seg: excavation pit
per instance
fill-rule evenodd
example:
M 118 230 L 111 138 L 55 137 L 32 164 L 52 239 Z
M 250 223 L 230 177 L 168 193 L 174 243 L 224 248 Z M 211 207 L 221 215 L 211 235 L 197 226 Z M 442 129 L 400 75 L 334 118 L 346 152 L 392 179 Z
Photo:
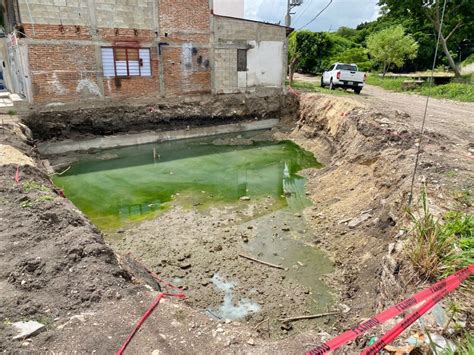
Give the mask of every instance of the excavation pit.
M 311 202 L 306 196 L 304 178 L 298 175 L 298 171 L 322 167 L 314 156 L 290 141 L 274 141 L 268 131 L 255 131 L 236 134 L 215 136 L 104 150 L 52 158 L 52 164 L 75 161 L 65 173 L 54 178 L 55 183 L 63 189 L 68 198 L 105 232 L 106 239 L 119 254 L 130 252 L 160 275 L 184 288 L 188 294 L 187 303 L 214 318 L 260 322 L 266 318 L 272 319 L 269 331 L 273 336 L 284 336 L 288 329 L 282 329 L 278 319 L 294 316 L 328 312 L 332 305 L 333 297 L 331 291 L 322 279 L 333 270 L 332 263 L 324 253 L 311 244 L 314 235 L 302 215 Z M 298 322 L 294 327 L 314 326 L 330 320 Z M 278 269 L 246 259 L 242 255 L 279 265 Z M 216 287 L 216 279 L 223 288 Z

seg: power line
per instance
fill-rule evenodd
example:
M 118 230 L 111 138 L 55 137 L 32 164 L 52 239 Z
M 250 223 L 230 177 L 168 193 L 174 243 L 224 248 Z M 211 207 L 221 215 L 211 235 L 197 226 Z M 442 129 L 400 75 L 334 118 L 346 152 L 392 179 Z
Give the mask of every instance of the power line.
M 316 20 L 328 7 L 332 4 L 333 0 L 330 0 L 329 2 L 316 16 L 303 26 L 297 29 L 299 30 L 307 26 Z
M 295 24 L 301 17 L 309 7 L 311 5 L 312 1 L 313 0 L 307 0 L 306 4 L 303 5 L 300 12 L 298 13 L 293 21 L 294 21 Z
M 416 156 L 414 169 L 411 182 L 411 187 L 408 204 L 411 205 L 413 198 L 413 194 L 415 179 L 419 162 L 422 146 L 422 139 L 424 135 L 427 113 L 429 102 L 431 95 L 431 91 L 432 85 L 434 78 L 434 72 L 436 64 L 439 47 L 440 38 L 441 38 L 444 19 L 447 2 L 447 0 L 444 1 L 443 9 L 438 34 L 435 52 L 433 62 L 430 81 L 429 83 L 428 94 L 426 101 L 424 113 L 419 139 L 417 152 Z

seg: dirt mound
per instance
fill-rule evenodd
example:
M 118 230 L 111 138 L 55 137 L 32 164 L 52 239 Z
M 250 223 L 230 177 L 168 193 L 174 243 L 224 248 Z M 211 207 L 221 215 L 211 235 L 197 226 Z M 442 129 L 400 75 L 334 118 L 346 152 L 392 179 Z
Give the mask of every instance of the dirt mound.
M 289 135 L 295 142 L 323 159 L 327 166 L 323 170 L 306 170 L 307 184 L 316 207 L 307 211 L 307 217 L 315 227 L 315 242 L 332 254 L 337 266 L 335 285 L 341 288 L 341 301 L 351 308 L 350 316 L 340 320 L 340 324 L 348 326 L 353 324 L 409 294 L 413 285 L 407 276 L 410 265 L 400 253 L 403 237 L 409 222 L 405 219 L 411 179 L 418 142 L 418 131 L 409 115 L 393 110 L 378 111 L 361 103 L 345 98 L 313 94 L 303 94 L 300 98 L 300 110 L 295 129 Z M 455 157 L 467 154 L 463 147 L 446 137 L 428 130 L 424 138 L 422 155 L 415 186 L 415 193 L 421 191 L 423 182 L 427 182 L 430 202 L 433 206 L 454 206 L 455 202 L 449 190 L 455 186 L 461 190 L 469 178 L 469 166 Z M 458 176 L 450 182 L 447 173 L 452 170 L 458 171 Z
M 58 194 L 47 176 L 39 169 L 30 165 L 16 165 L 26 161 L 30 164 L 34 160 L 18 152 L 20 159 L 16 159 L 15 164 L 2 164 L 0 172 L 0 290 L 0 350 L 11 351 L 20 346 L 21 342 L 11 340 L 14 333 L 9 323 L 24 320 L 36 320 L 47 326 L 55 320 L 61 319 L 73 312 L 81 312 L 104 300 L 118 300 L 130 288 L 129 275 L 120 268 L 112 250 L 105 245 L 100 232 L 69 202 Z M 4 135 L 2 141 L 13 143 L 21 149 L 25 148 L 25 136 L 18 135 L 11 129 L 7 139 Z M 18 184 L 15 178 L 19 178 Z
M 41 111 L 36 111 L 24 117 L 24 121 L 33 132 L 36 139 L 45 140 L 55 138 L 69 138 L 84 134 L 101 135 L 109 135 L 122 132 L 152 130 L 161 130 L 182 129 L 188 126 L 206 126 L 233 123 L 249 119 L 259 119 L 277 117 L 292 104 L 287 104 L 286 97 L 281 95 L 259 97 L 243 95 L 220 95 L 181 99 L 169 99 L 158 101 L 155 105 L 124 102 L 87 108 L 81 107 L 57 107 Z

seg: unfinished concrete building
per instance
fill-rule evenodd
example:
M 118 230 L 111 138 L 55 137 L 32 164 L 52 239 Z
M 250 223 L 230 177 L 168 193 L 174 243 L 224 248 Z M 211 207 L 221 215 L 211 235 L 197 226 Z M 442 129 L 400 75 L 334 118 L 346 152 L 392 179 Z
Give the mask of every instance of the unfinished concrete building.
M 228 93 L 283 92 L 286 69 L 286 39 L 288 30 L 284 27 L 213 14 L 213 0 L 4 0 L 3 4 L 6 35 L 2 44 L 5 83 L 8 89 L 25 97 L 28 103 L 36 105 L 131 98 L 152 100 L 162 97 Z

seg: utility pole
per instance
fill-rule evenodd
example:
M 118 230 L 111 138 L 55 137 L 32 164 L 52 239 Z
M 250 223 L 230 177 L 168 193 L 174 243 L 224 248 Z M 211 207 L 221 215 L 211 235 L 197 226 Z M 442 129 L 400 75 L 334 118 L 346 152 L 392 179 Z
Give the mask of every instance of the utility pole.
M 286 27 L 290 27 L 291 25 L 291 15 L 295 14 L 291 12 L 292 9 L 303 4 L 303 0 L 288 0 L 287 3 L 287 13 L 285 19 L 285 23 Z

